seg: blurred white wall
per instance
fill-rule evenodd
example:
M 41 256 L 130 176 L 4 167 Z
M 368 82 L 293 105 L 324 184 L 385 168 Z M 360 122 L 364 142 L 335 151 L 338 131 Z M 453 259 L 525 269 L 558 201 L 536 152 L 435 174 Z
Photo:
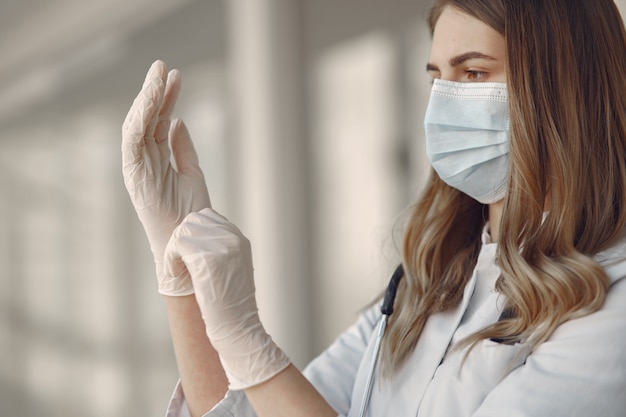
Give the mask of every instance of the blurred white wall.
M 151 62 L 159 57 L 183 72 L 183 89 L 176 114 L 186 120 L 196 143 L 215 207 L 241 226 L 254 245 L 259 304 L 267 328 L 301 367 L 356 318 L 359 309 L 379 293 L 396 258 L 390 241 L 395 217 L 415 195 L 422 180 L 419 166 L 422 100 L 415 99 L 428 84 L 422 76 L 427 48 L 420 2 L 406 0 L 378 1 L 232 0 L 142 0 L 138 1 L 4 0 L 0 5 L 0 175 L 0 261 L 0 309 L 0 404 L 7 415 L 85 416 L 158 415 L 164 411 L 177 375 L 163 308 L 156 287 L 150 251 L 124 189 L 120 165 L 120 126 Z
M 156 288 L 150 250 L 123 186 L 119 151 L 121 122 L 151 62 L 159 57 L 183 72 L 183 89 L 176 114 L 186 120 L 196 144 L 215 207 L 237 223 L 253 242 L 260 312 L 271 333 L 300 367 L 330 343 L 382 289 L 398 258 L 395 241 L 397 217 L 416 197 L 427 173 L 421 129 L 429 82 L 424 70 L 430 44 L 424 18 L 427 0 L 163 0 L 93 0 L 1 0 L 0 7 L 0 221 L 0 398 L 3 416 L 162 416 L 177 376 L 166 320 Z
M 0 257 L 2 267 L 0 277 L 0 402 L 3 415 L 28 416 L 142 416 L 163 415 L 176 374 L 167 324 L 155 280 L 150 251 L 125 191 L 121 175 L 120 144 L 121 123 L 150 63 L 159 57 L 184 70 L 184 86 L 177 113 L 186 118 L 194 134 L 216 200 L 224 199 L 226 99 L 226 44 L 225 9 L 222 1 L 147 1 L 3 0 L 0 4 L 0 164 Z

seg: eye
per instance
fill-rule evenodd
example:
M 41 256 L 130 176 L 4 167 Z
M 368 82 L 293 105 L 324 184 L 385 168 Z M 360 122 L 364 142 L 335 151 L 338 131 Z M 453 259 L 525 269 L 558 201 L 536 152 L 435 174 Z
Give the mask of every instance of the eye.
M 471 81 L 480 81 L 487 77 L 487 72 L 483 71 L 473 70 L 466 70 L 465 72 L 468 80 Z

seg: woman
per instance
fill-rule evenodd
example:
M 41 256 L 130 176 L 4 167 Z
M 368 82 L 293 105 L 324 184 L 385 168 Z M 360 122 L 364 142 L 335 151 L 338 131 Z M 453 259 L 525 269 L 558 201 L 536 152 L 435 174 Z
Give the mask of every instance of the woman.
M 622 416 L 626 406 L 626 202 L 626 33 L 613 0 L 437 0 L 431 11 L 432 49 L 427 70 L 435 78 L 425 122 L 428 156 L 435 170 L 406 227 L 403 254 L 404 275 L 382 350 L 381 359 L 367 411 L 369 416 Z M 169 134 L 178 172 L 169 165 L 168 127 L 179 84 L 176 70 L 167 75 L 163 62 L 152 66 L 142 90 L 125 120 L 123 149 L 125 181 L 155 255 L 160 293 L 164 293 L 181 379 L 167 415 L 250 416 L 358 416 L 380 314 L 379 307 L 371 309 L 305 370 L 305 379 L 265 332 L 256 312 L 250 246 L 238 229 L 212 209 L 189 135 L 181 122 L 173 122 Z

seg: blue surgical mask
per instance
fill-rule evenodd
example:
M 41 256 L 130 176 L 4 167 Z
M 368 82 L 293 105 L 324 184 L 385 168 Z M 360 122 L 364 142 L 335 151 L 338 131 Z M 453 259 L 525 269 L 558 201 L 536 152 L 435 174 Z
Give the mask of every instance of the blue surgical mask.
M 444 182 L 484 204 L 491 204 L 503 199 L 506 193 L 508 176 L 509 124 L 508 97 L 506 84 L 498 83 L 460 83 L 435 79 L 425 117 L 426 151 L 432 166 Z

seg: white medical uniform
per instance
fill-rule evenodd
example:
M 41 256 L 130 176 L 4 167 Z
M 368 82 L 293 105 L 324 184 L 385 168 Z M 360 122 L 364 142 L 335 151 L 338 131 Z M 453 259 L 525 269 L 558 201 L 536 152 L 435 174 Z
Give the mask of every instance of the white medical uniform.
M 412 355 L 392 379 L 375 381 L 368 416 L 419 417 L 611 417 L 626 416 L 626 278 L 626 236 L 614 247 L 595 256 L 611 278 L 611 286 L 603 307 L 595 313 L 564 323 L 530 355 L 526 344 L 507 345 L 485 340 L 472 350 L 462 366 L 465 350 L 448 349 L 454 342 L 498 320 L 504 300 L 493 289 L 500 272 L 495 263 L 496 244 L 490 242 L 489 234 L 483 233 L 483 243 L 472 278 L 466 286 L 462 303 L 453 311 L 434 314 L 428 320 Z M 378 306 L 365 312 L 360 319 L 305 369 L 305 375 L 340 416 L 357 417 L 362 399 L 380 313 Z M 204 417 L 251 417 L 255 415 L 243 392 L 231 392 Z M 167 417 L 189 417 L 189 412 L 179 383 L 168 408 Z

